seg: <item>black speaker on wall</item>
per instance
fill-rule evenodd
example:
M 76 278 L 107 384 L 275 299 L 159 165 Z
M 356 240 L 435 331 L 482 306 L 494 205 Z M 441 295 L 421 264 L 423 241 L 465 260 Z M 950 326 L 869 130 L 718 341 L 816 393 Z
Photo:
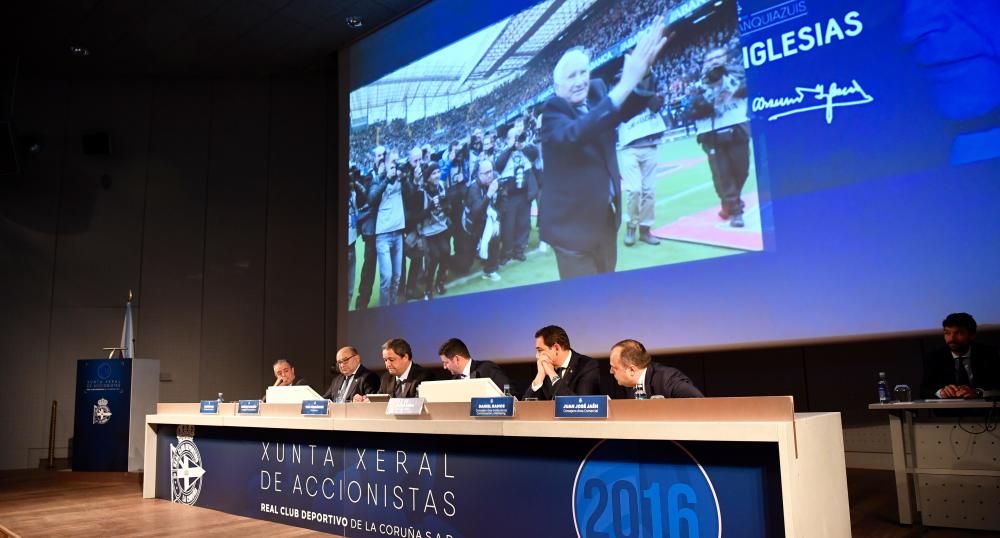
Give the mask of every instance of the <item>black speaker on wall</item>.
M 103 131 L 98 132 L 86 133 L 82 135 L 81 140 L 83 154 L 93 156 L 111 156 L 111 142 L 110 133 Z

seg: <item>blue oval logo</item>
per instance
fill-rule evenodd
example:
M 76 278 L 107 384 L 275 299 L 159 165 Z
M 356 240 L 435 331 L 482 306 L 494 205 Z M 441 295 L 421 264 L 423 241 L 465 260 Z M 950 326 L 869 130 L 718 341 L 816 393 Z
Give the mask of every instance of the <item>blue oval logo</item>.
M 614 440 L 598 442 L 581 464 L 574 484 L 573 507 L 577 536 L 583 538 L 598 538 L 721 537 L 721 513 L 713 485 L 700 463 L 680 443 Z

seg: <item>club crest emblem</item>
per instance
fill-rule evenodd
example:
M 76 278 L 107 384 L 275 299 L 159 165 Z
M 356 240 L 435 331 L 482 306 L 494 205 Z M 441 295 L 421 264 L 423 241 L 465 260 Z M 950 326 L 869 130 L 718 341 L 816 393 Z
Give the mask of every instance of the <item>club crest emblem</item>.
M 107 424 L 110 420 L 112 413 L 108 405 L 108 400 L 101 397 L 93 407 L 93 413 L 92 418 L 94 424 L 102 425 Z
M 200 493 L 203 476 L 206 472 L 203 467 L 200 453 L 193 440 L 195 431 L 194 426 L 186 425 L 178 425 L 177 430 L 178 445 L 170 444 L 171 482 L 171 502 L 192 505 L 196 503 Z

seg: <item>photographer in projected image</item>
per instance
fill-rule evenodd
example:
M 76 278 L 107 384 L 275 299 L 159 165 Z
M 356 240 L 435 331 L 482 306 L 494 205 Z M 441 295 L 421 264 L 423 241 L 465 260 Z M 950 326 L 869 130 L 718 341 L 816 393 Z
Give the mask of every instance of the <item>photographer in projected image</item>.
M 424 178 L 423 150 L 419 147 L 413 147 L 406 162 L 401 162 L 399 166 L 403 187 L 403 192 L 405 223 L 403 247 L 403 264 L 398 292 L 399 302 L 421 298 L 425 291 L 420 289 L 423 282 L 421 277 L 425 270 L 427 249 L 426 242 L 419 233 L 418 226 L 422 219 L 423 196 L 422 189 Z M 406 268 L 409 259 L 409 272 Z
M 454 254 L 451 258 L 448 270 L 455 276 L 466 274 L 470 270 L 473 260 L 474 241 L 469 233 L 463 226 L 463 215 L 465 211 L 465 202 L 469 187 L 469 175 L 465 172 L 468 149 L 466 144 L 464 153 L 460 150 L 452 160 L 446 192 L 446 201 L 449 207 L 450 235 L 453 241 Z
M 500 172 L 500 187 L 504 192 L 503 212 L 500 218 L 501 228 L 501 266 L 511 260 L 526 261 L 525 253 L 530 233 L 530 210 L 531 204 L 538 191 L 533 169 L 533 163 L 538 157 L 538 149 L 532 144 L 527 143 L 527 135 L 520 120 L 517 120 L 507 133 L 508 148 L 499 154 L 495 166 Z
M 357 228 L 362 237 L 364 244 L 362 268 L 357 293 L 356 309 L 366 309 L 369 305 L 373 286 L 377 260 L 375 238 L 377 206 L 369 203 L 370 190 L 375 179 L 385 172 L 385 162 L 388 149 L 384 146 L 380 145 L 374 148 L 374 161 L 372 170 L 367 174 L 361 174 L 356 181 L 352 181 L 352 190 L 356 190 L 358 212 L 357 217 Z M 347 295 L 350 297 L 351 289 Z
M 405 224 L 403 201 L 403 182 L 399 176 L 397 165 L 398 155 L 393 151 L 389 155 L 379 177 L 373 182 L 368 195 L 369 205 L 375 213 L 375 244 L 380 280 L 380 289 L 379 306 L 385 306 L 396 304 L 403 266 L 403 231 Z
M 366 202 L 367 190 L 360 181 L 361 173 L 356 164 L 351 163 L 349 169 L 349 180 L 347 204 L 347 248 L 346 252 L 347 262 L 347 308 L 350 309 L 354 289 L 356 266 L 356 242 L 359 231 L 359 205 L 363 205 L 366 212 L 368 210 Z
M 720 218 L 730 220 L 730 226 L 736 228 L 744 227 L 744 203 L 741 198 L 743 188 L 747 180 L 749 171 L 749 124 L 747 116 L 747 92 L 743 65 L 730 63 L 727 49 L 719 47 L 708 50 L 704 57 L 701 82 L 691 86 L 691 116 L 695 121 L 698 133 L 697 140 L 707 155 L 714 185 L 721 203 Z
M 483 279 L 494 281 L 502 280 L 499 274 L 500 228 L 499 215 L 503 208 L 498 197 L 499 182 L 495 180 L 492 162 L 488 159 L 480 159 L 473 168 L 472 174 L 475 181 L 469 187 L 465 202 L 464 225 L 475 242 L 474 248 L 483 264 Z
M 650 28 L 642 34 L 634 49 L 624 57 L 621 80 L 608 91 L 604 81 L 590 78 L 590 56 L 580 47 L 568 49 L 558 61 L 553 71 L 554 96 L 544 104 L 540 136 L 545 162 L 545 184 L 539 199 L 540 236 L 554 248 L 560 279 L 615 271 L 617 261 L 617 231 L 621 222 L 621 182 L 616 153 L 616 128 L 622 122 L 640 112 L 646 101 L 632 92 L 650 72 L 650 68 L 667 40 L 662 17 L 657 17 Z
M 446 264 L 450 250 L 448 229 L 450 224 L 448 214 L 450 209 L 441 179 L 441 173 L 437 162 L 432 162 L 423 168 L 424 182 L 420 189 L 422 203 L 419 211 L 415 217 L 418 221 L 417 231 L 423 239 L 426 250 L 422 275 L 424 293 L 423 299 L 428 300 L 435 295 L 441 295 L 445 293 Z

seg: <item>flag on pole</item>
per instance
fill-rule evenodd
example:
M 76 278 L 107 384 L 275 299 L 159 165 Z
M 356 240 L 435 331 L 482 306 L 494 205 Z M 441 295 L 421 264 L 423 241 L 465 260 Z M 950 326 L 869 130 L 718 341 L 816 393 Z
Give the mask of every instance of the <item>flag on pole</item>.
M 122 358 L 129 359 L 134 358 L 134 344 L 135 342 L 133 329 L 131 304 L 132 296 L 132 291 L 130 290 L 125 312 L 120 347 L 122 350 Z

